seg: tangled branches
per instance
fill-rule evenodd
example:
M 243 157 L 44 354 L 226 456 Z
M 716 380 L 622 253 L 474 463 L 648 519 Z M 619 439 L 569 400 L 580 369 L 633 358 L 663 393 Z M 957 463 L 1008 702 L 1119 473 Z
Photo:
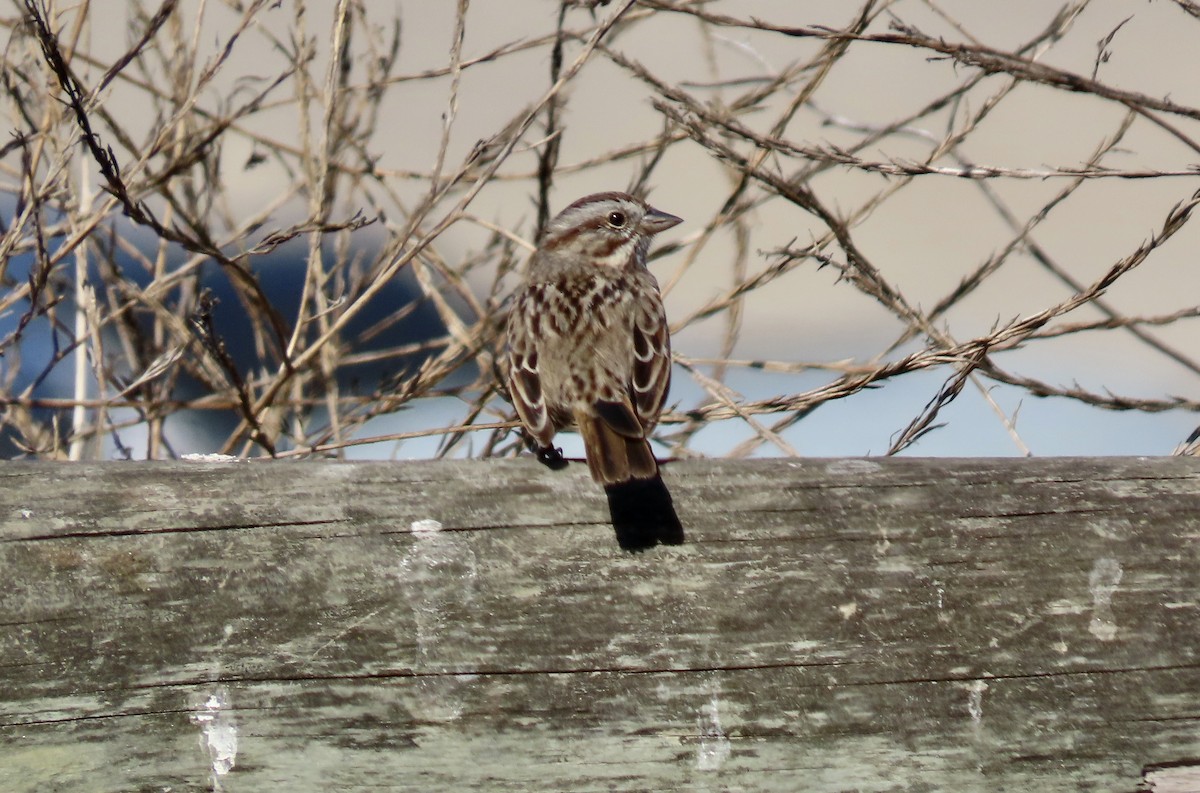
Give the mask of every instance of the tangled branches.
M 799 19 L 796 4 L 781 0 L 772 16 L 738 17 L 739 3 L 660 0 L 505 4 L 406 4 L 403 17 L 363 0 L 281 4 L 255 0 L 196 11 L 175 0 L 128 4 L 126 19 L 104 19 L 95 3 L 59 8 L 44 0 L 15 0 L 2 74 L 14 134 L 0 150 L 8 209 L 0 241 L 0 397 L 6 453 L 77 459 L 209 452 L 270 457 L 390 453 L 403 441 L 406 454 L 510 454 L 520 446 L 493 370 L 506 296 L 541 224 L 572 198 L 601 189 L 655 190 L 655 203 L 689 221 L 655 255 L 676 337 L 677 376 L 660 439 L 673 456 L 927 451 L 964 454 L 1167 450 L 1194 428 L 1200 365 L 1192 354 L 1198 290 L 1192 217 L 1200 195 L 1200 109 L 1185 67 L 1171 65 L 1162 37 L 1200 34 L 1189 3 L 1155 4 L 1124 20 L 1076 0 L 1029 26 L 969 3 L 865 0 L 836 19 Z M 1073 441 L 1097 421 L 1109 432 L 1115 412 L 1165 418 L 1152 429 L 1112 430 L 1108 447 Z M 844 402 L 839 422 L 820 421 L 813 411 Z M 1130 66 L 1150 60 L 1161 66 L 1147 77 Z

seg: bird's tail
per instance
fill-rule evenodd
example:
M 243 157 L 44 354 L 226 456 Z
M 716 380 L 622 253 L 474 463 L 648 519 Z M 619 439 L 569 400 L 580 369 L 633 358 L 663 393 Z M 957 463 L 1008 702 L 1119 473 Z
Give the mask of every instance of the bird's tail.
M 653 477 L 644 479 L 631 479 L 624 482 L 605 485 L 612 521 L 620 548 L 629 551 L 641 551 L 659 544 L 678 545 L 684 543 L 684 531 L 674 509 L 672 499 L 660 475 L 656 472 Z
M 586 415 L 577 415 L 577 422 L 584 440 L 588 465 L 594 479 L 606 488 L 612 522 L 621 548 L 632 551 L 642 550 L 659 544 L 678 545 L 684 542 L 683 529 L 675 512 L 670 494 L 662 480 L 648 440 L 643 437 L 632 437 L 618 433 L 606 420 Z

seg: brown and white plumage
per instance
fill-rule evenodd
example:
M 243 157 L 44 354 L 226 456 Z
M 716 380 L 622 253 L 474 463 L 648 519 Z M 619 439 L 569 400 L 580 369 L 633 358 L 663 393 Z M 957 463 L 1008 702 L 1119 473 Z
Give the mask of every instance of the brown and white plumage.
M 621 546 L 640 549 L 658 543 L 682 543 L 683 535 L 648 440 L 662 410 L 669 387 L 671 363 L 669 332 L 657 282 L 644 264 L 653 235 L 677 224 L 681 219 L 652 208 L 638 198 L 622 193 L 600 193 L 575 201 L 551 221 L 530 262 L 528 276 L 513 305 L 508 322 L 508 386 L 517 413 L 544 462 L 553 465 L 562 461 L 552 443 L 557 430 L 576 428 L 582 435 L 591 476 L 605 487 Z

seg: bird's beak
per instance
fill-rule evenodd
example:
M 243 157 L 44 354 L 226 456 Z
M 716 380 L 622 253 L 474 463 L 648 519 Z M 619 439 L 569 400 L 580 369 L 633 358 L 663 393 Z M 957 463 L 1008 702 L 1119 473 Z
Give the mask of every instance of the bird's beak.
M 651 208 L 643 218 L 641 224 L 641 230 L 645 233 L 652 234 L 656 234 L 672 227 L 682 222 L 682 218 L 666 213 L 654 208 Z

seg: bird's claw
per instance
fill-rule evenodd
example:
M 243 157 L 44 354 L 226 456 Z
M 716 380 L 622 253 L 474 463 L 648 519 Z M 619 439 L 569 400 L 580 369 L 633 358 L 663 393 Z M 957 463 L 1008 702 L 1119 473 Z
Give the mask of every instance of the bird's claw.
M 561 448 L 549 446 L 537 449 L 536 456 L 538 461 L 552 470 L 560 470 L 567 467 L 567 460 L 563 457 Z

